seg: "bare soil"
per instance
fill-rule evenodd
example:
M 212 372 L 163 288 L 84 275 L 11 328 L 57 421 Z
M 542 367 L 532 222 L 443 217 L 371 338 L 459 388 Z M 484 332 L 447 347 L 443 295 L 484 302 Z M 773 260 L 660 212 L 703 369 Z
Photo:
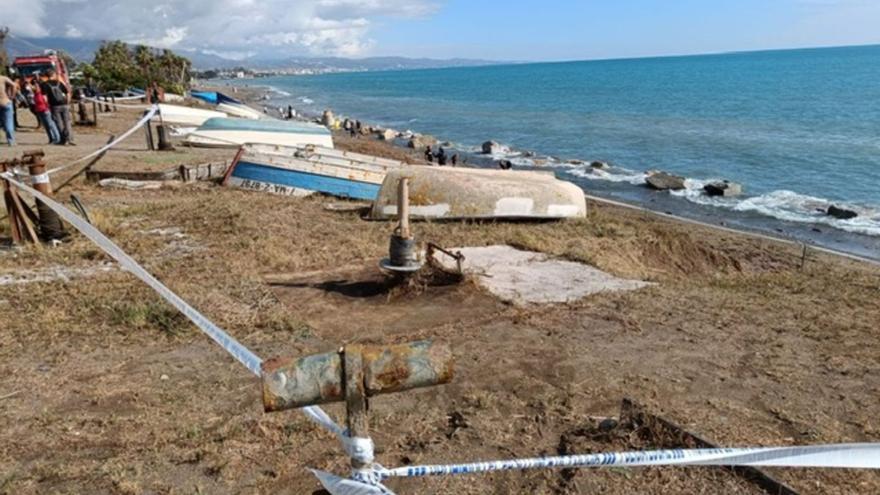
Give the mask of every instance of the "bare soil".
M 628 396 L 719 444 L 730 446 L 880 441 L 880 377 L 877 365 L 880 355 L 880 268 L 815 253 L 801 270 L 799 249 L 659 218 L 651 215 L 593 203 L 585 220 L 550 223 L 416 223 L 416 237 L 448 246 L 512 245 L 590 264 L 620 277 L 649 280 L 657 285 L 634 292 L 597 294 L 570 304 L 521 308 L 503 305 L 470 282 L 430 281 L 411 287 L 390 286 L 374 267 L 385 254 L 392 224 L 364 221 L 354 212 L 328 212 L 323 205 L 340 201 L 327 197 L 291 198 L 239 191 L 205 183 L 137 192 L 101 189 L 79 178 L 57 195 L 65 202 L 71 192 L 83 199 L 96 225 L 175 291 L 263 358 L 324 352 L 351 342 L 388 344 L 432 337 L 452 344 L 457 359 L 456 378 L 451 385 L 374 398 L 370 413 L 380 464 L 391 466 L 652 447 L 651 442 L 625 434 L 595 434 L 596 417 L 616 416 L 621 399 Z M 213 493 L 316 493 L 320 487 L 306 467 L 345 473 L 347 461 L 334 439 L 296 412 L 263 414 L 258 381 L 131 275 L 124 272 L 94 270 L 92 276 L 0 287 L 0 493 Z M 654 469 L 513 472 L 454 478 L 392 480 L 387 484 L 399 493 L 517 494 L 522 493 L 758 493 L 752 486 L 720 469 Z M 55 249 L 0 249 L 0 275 L 63 266 L 84 270 L 101 266 L 109 259 L 80 235 Z M 804 493 L 878 493 L 880 474 L 873 471 L 776 470 L 772 473 Z M 78 147 L 50 147 L 50 167 L 82 155 L 137 120 L 135 111 L 104 118 L 99 130 L 79 130 Z M 134 168 L 164 155 L 142 151 L 139 135 L 103 159 Z M 19 148 L 0 148 L 1 159 L 43 143 L 41 133 L 22 133 Z M 357 150 L 397 155 L 381 142 L 364 140 Z M 327 411 L 341 420 L 342 407 L 332 404 Z

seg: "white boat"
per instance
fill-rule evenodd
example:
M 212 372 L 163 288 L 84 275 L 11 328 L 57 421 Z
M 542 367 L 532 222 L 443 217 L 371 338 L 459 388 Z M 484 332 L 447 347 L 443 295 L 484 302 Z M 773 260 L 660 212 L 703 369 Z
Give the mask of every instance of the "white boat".
M 285 195 L 300 196 L 318 192 L 349 198 L 373 200 L 378 194 L 380 186 L 389 170 L 396 170 L 407 166 L 402 162 L 378 158 L 319 146 L 291 147 L 256 144 L 247 144 L 242 147 L 223 184 L 236 187 Z
M 207 147 L 238 147 L 245 144 L 266 144 L 282 146 L 301 146 L 312 145 L 333 148 L 332 135 L 328 129 L 322 126 L 306 122 L 273 120 L 257 120 L 226 118 L 213 118 L 206 121 L 194 132 L 188 135 L 186 143 L 194 146 Z
M 168 124 L 186 126 L 200 126 L 211 118 L 226 117 L 225 113 L 221 112 L 161 103 L 159 105 L 159 112 L 161 115 L 161 121 Z M 153 121 L 160 121 L 158 114 Z
M 219 103 L 217 106 L 217 110 L 228 114 L 229 116 L 255 120 L 267 117 L 260 112 L 243 104 L 225 103 Z
M 583 190 L 573 183 L 556 179 L 553 173 L 503 170 L 417 166 L 388 171 L 372 209 L 371 217 L 375 219 L 390 219 L 396 217 L 398 184 L 401 178 L 409 178 L 410 216 L 415 219 L 554 219 L 584 217 L 586 213 L 586 202 Z

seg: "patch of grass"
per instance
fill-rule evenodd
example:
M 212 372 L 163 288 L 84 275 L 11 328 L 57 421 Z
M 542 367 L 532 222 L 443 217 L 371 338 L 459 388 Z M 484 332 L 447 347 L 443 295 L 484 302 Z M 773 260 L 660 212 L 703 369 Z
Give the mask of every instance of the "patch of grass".
M 136 329 L 149 328 L 157 328 L 170 336 L 176 336 L 182 333 L 189 323 L 187 319 L 175 309 L 166 304 L 156 301 L 146 302 L 118 301 L 110 306 L 110 319 L 112 324 Z

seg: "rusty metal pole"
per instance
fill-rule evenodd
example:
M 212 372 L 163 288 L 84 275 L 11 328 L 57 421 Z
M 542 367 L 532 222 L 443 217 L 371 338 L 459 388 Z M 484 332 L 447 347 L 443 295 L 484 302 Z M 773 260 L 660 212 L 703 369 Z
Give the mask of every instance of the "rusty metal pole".
M 39 225 L 40 237 L 45 241 L 59 240 L 67 237 L 67 233 L 58 214 L 37 198 L 36 203 L 39 219 Z M 31 178 L 34 189 L 52 198 L 53 194 L 49 176 L 46 172 L 46 166 L 42 160 L 43 154 L 40 150 L 39 152 L 25 153 L 24 158 L 30 162 L 28 166 Z
M 408 182 L 408 178 L 401 178 L 398 187 L 398 208 L 399 236 L 405 239 L 411 239 L 411 235 L 409 221 L 409 203 Z
M 155 149 L 155 145 L 154 143 L 151 123 L 148 119 L 144 124 L 146 143 L 147 150 L 154 151 Z
M 338 351 L 294 358 L 275 358 L 264 361 L 262 365 L 263 400 L 265 412 L 271 412 L 346 400 L 344 358 Z M 450 348 L 446 345 L 429 341 L 420 341 L 384 347 L 362 346 L 359 351 L 362 361 L 364 394 L 368 397 L 447 383 L 452 380 L 454 359 Z M 347 354 L 356 354 L 352 345 L 346 348 Z
M 369 432 L 367 412 L 368 406 L 365 385 L 365 376 L 363 362 L 363 347 L 359 345 L 349 345 L 342 350 L 344 382 L 344 388 L 348 433 L 349 437 L 363 439 L 369 438 Z M 359 470 L 368 468 L 370 463 L 361 458 L 351 455 L 351 469 Z

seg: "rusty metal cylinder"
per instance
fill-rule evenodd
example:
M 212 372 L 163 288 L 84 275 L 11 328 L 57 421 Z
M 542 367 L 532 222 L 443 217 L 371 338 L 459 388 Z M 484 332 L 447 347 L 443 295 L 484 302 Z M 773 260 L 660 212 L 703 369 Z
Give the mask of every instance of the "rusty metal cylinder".
M 264 408 L 266 412 L 278 411 L 345 400 L 343 354 L 332 352 L 298 358 L 277 358 L 263 362 L 262 382 Z M 383 347 L 357 346 L 362 355 L 364 389 L 367 396 L 372 396 L 447 383 L 453 378 L 453 354 L 447 345 L 430 341 L 421 341 L 412 343 Z
M 157 134 L 158 138 L 158 149 L 161 151 L 170 151 L 174 150 L 174 146 L 173 146 L 168 138 L 167 133 L 167 129 L 165 125 L 156 125 Z
M 59 240 L 64 238 L 68 235 L 58 214 L 37 198 L 36 203 L 39 220 L 39 228 L 40 238 L 45 241 Z M 38 155 L 32 155 L 32 163 L 28 165 L 32 184 L 35 189 L 49 197 L 53 196 L 49 175 L 46 172 L 46 167 Z

